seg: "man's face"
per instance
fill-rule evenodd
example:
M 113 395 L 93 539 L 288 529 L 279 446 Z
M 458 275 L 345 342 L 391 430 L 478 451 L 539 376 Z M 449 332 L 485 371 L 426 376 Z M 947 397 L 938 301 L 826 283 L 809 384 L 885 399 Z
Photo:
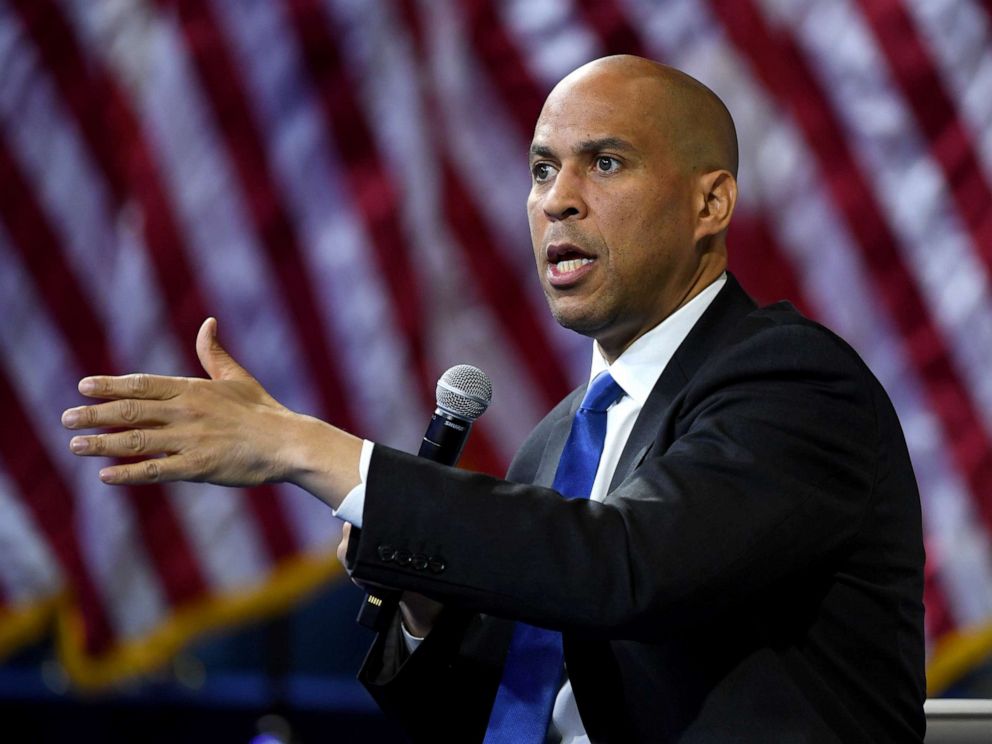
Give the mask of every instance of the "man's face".
M 635 339 L 661 321 L 684 302 L 699 266 L 694 247 L 695 214 L 692 177 L 680 163 L 670 141 L 674 133 L 667 126 L 656 81 L 600 73 L 559 87 L 549 98 L 537 124 L 530 158 L 532 187 L 528 200 L 529 222 L 539 276 L 553 314 L 560 325 L 597 339 L 609 358 L 615 358 Z

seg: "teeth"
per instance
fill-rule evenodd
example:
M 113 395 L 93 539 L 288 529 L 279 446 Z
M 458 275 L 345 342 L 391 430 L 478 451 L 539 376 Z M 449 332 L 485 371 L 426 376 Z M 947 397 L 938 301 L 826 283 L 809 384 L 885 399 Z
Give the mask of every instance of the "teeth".
M 566 273 L 574 271 L 587 264 L 592 263 L 592 259 L 586 258 L 581 258 L 577 259 L 573 259 L 561 261 L 557 264 L 557 269 L 559 273 Z

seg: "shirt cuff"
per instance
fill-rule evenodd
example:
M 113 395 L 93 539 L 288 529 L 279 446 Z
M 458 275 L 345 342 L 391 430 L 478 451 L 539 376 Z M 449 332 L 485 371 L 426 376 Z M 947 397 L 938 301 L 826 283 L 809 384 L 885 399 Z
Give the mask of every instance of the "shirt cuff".
M 423 637 L 419 637 L 412 635 L 406 628 L 401 619 L 401 628 L 404 644 L 409 654 L 411 654 L 416 650 L 424 639 Z
M 362 522 L 366 485 L 371 457 L 374 445 L 371 441 L 364 439 L 360 455 L 359 468 L 360 483 L 353 488 L 344 498 L 337 509 L 331 511 L 334 516 L 347 522 L 358 528 L 362 528 Z

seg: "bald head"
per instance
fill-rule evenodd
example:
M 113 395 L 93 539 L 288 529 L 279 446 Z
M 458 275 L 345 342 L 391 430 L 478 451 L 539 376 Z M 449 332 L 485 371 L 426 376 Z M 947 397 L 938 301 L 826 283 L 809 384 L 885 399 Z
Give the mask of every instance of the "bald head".
M 733 123 L 725 106 L 706 86 L 676 70 L 638 57 L 616 56 L 590 62 L 564 78 L 549 95 L 538 120 L 530 150 L 532 182 L 527 212 L 538 270 L 551 311 L 561 325 L 595 338 L 608 361 L 617 358 L 632 342 L 710 285 L 727 266 L 726 235 L 736 200 L 737 143 Z
M 589 94 L 607 105 L 624 107 L 632 118 L 648 121 L 685 168 L 694 173 L 725 169 L 736 177 L 738 165 L 738 147 L 735 127 L 729 111 L 716 94 L 696 79 L 676 69 L 645 58 L 629 55 L 615 55 L 594 60 L 576 69 L 557 84 L 547 99 L 542 115 L 577 94 L 584 97 Z

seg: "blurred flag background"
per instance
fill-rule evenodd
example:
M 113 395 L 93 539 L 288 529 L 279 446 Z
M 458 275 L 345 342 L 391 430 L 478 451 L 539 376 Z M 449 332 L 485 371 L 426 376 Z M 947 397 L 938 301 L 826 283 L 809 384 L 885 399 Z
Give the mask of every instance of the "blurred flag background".
M 681 67 L 716 90 L 736 118 L 742 144 L 741 199 L 730 238 L 732 271 L 762 302 L 786 298 L 851 341 L 890 392 L 906 430 L 924 505 L 928 561 L 926 596 L 930 694 L 991 694 L 981 681 L 992 637 L 992 1 L 976 0 L 0 0 L 0 653 L 0 700 L 41 711 L 116 710 L 114 700 L 208 707 L 321 711 L 372 720 L 371 703 L 351 680 L 368 637 L 352 623 L 360 594 L 345 583 L 333 557 L 340 526 L 316 500 L 292 488 L 227 489 L 189 484 L 113 489 L 96 479 L 99 462 L 70 456 L 59 412 L 82 401 L 74 386 L 87 373 L 200 374 L 192 345 L 201 320 L 216 314 L 223 343 L 281 402 L 392 446 L 416 449 L 433 405 L 434 381 L 452 363 L 476 363 L 494 379 L 494 404 L 477 425 L 463 464 L 498 475 L 527 432 L 588 371 L 589 343 L 554 326 L 535 282 L 524 208 L 529 181 L 525 150 L 544 95 L 559 78 L 586 60 L 610 53 L 638 53 Z

